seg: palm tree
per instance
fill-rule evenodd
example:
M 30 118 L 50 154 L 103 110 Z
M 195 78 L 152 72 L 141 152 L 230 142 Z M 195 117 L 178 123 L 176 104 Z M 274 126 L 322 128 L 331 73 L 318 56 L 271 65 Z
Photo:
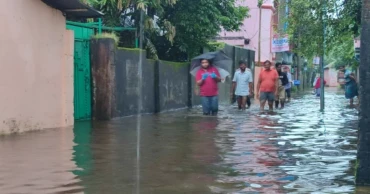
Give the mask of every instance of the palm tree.
M 155 16 L 159 16 L 163 13 L 165 6 L 171 6 L 175 5 L 178 0 L 83 0 L 88 4 L 103 12 L 105 14 L 103 18 L 105 26 L 119 26 L 134 27 L 139 28 L 140 14 L 140 10 L 147 10 L 147 14 L 144 19 L 145 43 L 147 49 L 152 56 L 156 59 L 158 58 L 156 49 L 154 45 L 150 39 L 151 35 L 157 33 L 162 33 L 172 44 L 176 34 L 176 30 L 174 26 L 169 21 L 165 20 L 160 22 L 161 25 L 156 27 L 155 23 Z

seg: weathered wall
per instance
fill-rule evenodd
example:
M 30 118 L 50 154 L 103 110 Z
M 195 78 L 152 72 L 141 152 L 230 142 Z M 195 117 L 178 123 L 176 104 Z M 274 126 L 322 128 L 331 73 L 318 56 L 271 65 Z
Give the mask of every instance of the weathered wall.
M 142 95 L 140 97 L 139 94 L 140 85 L 139 87 L 138 67 L 140 54 L 139 50 L 120 49 L 116 49 L 116 54 L 115 59 L 116 69 L 115 71 L 116 75 L 115 79 L 116 87 L 116 104 L 113 108 L 115 113 L 112 117 L 119 117 L 131 115 L 134 115 L 138 113 L 138 100 L 142 99 L 142 113 L 151 113 L 155 111 L 155 104 L 154 102 L 155 98 L 154 94 L 155 90 L 154 83 L 154 71 L 155 61 L 147 60 L 145 53 L 143 56 L 144 60 L 142 66 L 142 87 L 141 91 Z
M 184 66 L 183 64 L 177 64 L 172 62 L 168 62 L 160 61 L 158 64 L 158 72 L 159 94 L 159 111 L 188 107 L 188 95 L 189 89 L 188 85 L 189 73 L 189 65 Z
M 67 31 L 65 27 L 66 20 L 61 12 L 48 6 L 39 0 L 13 0 L 11 1 L 0 1 L 0 23 L 2 26 L 0 33 L 0 59 L 1 63 L 0 80 L 0 134 L 69 126 L 73 125 L 73 38 L 73 32 Z
M 138 104 L 141 100 L 142 106 L 141 113 L 152 113 L 175 109 L 188 107 L 191 103 L 190 84 L 189 65 L 178 63 L 151 60 L 146 58 L 145 50 L 143 51 L 142 72 L 142 84 L 140 84 L 139 67 L 140 51 L 136 49 L 116 48 L 113 41 L 109 39 L 93 39 L 91 45 L 92 65 L 94 92 L 94 111 L 94 118 L 101 120 L 105 120 L 113 118 L 134 115 L 138 114 Z
M 99 41 L 92 39 L 91 42 L 91 64 L 93 88 L 93 98 L 95 102 L 100 102 L 93 104 L 93 117 L 99 120 L 103 120 L 111 118 L 113 113 L 111 108 L 115 100 L 114 96 L 115 84 L 114 76 L 115 74 L 115 50 L 114 43 L 113 39 L 103 39 Z

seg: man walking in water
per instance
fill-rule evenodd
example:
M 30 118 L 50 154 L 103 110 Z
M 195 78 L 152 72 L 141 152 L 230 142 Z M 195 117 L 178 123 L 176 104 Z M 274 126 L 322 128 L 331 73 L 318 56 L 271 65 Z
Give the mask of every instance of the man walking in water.
M 206 115 L 213 115 L 213 116 L 217 115 L 218 111 L 218 84 L 221 80 L 219 71 L 215 67 L 211 65 L 211 61 L 203 59 L 202 61 L 201 59 L 201 67 L 197 73 L 196 76 L 196 82 L 200 89 L 200 93 L 203 110 L 203 114 Z
M 278 83 L 279 78 L 278 74 L 276 70 L 271 69 L 271 62 L 267 60 L 267 61 L 264 62 L 265 69 L 260 71 L 262 72 L 259 75 L 257 86 L 257 96 L 260 100 L 260 110 L 263 111 L 267 100 L 268 102 L 269 110 L 273 112 L 273 105 L 275 98 L 276 95 L 277 97 L 277 90 L 279 82 Z
M 278 73 L 279 76 L 278 87 L 277 91 L 278 89 L 277 95 L 275 101 L 275 107 L 276 109 L 279 108 L 279 101 L 281 105 L 281 109 L 285 108 L 284 107 L 286 98 L 285 85 L 287 85 L 289 82 L 288 78 L 286 73 L 282 71 L 282 64 L 280 63 L 276 63 L 276 69 Z
M 235 72 L 232 85 L 231 95 L 235 95 L 237 99 L 239 110 L 246 110 L 246 108 L 250 108 L 251 103 L 250 101 L 250 97 L 253 96 L 253 80 L 251 71 L 248 69 L 246 64 L 244 61 L 240 61 L 239 64 L 240 69 L 239 70 Z

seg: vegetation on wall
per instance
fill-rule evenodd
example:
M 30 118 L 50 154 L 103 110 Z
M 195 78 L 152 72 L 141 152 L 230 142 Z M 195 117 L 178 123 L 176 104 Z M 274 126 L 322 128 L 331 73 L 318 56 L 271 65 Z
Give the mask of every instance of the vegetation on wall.
M 248 7 L 236 6 L 236 0 L 84 0 L 89 4 L 105 14 L 103 18 L 104 25 L 108 26 L 139 27 L 140 15 L 140 10 L 145 10 L 144 32 L 145 36 L 144 41 L 149 56 L 166 60 L 185 61 L 194 56 L 200 53 L 201 49 L 208 46 L 209 40 L 215 37 L 223 29 L 230 31 L 238 30 L 244 20 L 248 15 Z M 121 40 L 128 37 L 121 37 Z M 130 46 L 128 45 L 119 45 L 122 46 Z

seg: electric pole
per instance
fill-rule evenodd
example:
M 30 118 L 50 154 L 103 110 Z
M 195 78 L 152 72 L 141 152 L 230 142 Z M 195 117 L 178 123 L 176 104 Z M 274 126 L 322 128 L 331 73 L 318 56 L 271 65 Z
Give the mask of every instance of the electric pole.
M 323 29 L 322 48 L 322 53 L 320 67 L 321 68 L 320 71 L 321 76 L 320 81 L 320 111 L 324 111 L 325 107 L 325 100 L 324 95 L 325 97 L 324 91 L 325 93 L 324 86 L 324 78 L 325 80 L 324 73 L 324 64 L 325 46 L 325 38 L 326 34 L 325 27 L 325 23 L 326 5 L 325 0 L 322 0 L 323 7 L 322 14 L 322 25 Z
M 261 64 L 261 31 L 262 15 L 262 8 L 263 0 L 258 0 L 259 14 L 259 32 L 258 47 L 258 66 L 262 65 Z

